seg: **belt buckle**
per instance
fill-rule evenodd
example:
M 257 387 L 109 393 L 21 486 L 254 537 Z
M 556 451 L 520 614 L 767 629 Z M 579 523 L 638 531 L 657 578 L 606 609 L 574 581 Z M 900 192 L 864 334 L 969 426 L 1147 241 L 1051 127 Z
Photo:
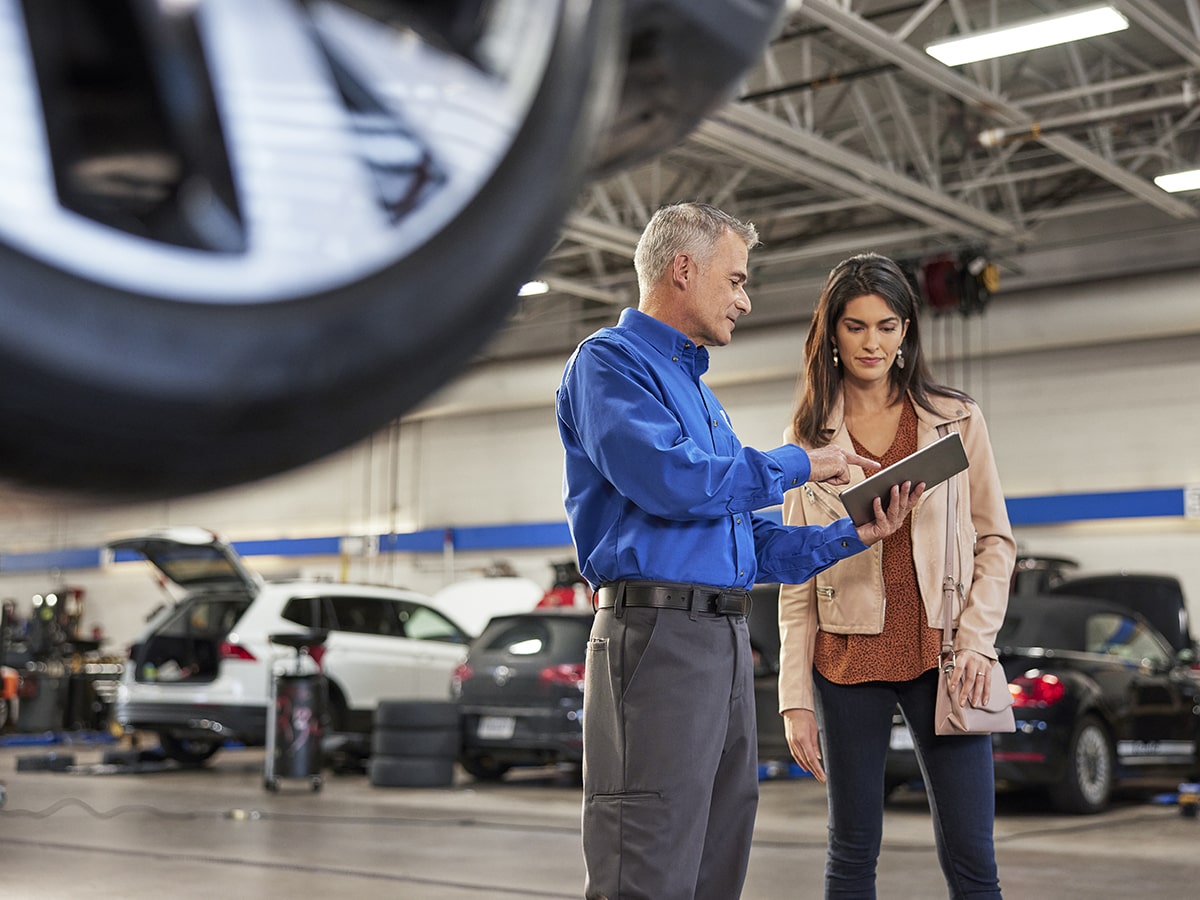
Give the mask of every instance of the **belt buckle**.
M 718 614 L 727 615 L 735 614 L 739 615 L 744 614 L 745 609 L 745 598 L 743 594 L 735 594 L 731 592 L 721 592 L 716 596 L 715 607 Z

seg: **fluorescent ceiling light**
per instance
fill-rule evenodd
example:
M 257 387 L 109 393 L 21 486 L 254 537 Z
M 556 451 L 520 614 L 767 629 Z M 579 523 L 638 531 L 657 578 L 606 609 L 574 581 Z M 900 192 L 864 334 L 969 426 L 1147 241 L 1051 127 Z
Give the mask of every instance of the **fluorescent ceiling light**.
M 927 53 L 948 66 L 955 66 L 1070 42 L 1127 29 L 1128 20 L 1111 6 L 1102 5 L 1083 8 L 1065 13 L 1049 15 L 1010 26 L 983 31 L 931 43 L 925 49 Z
M 535 280 L 523 284 L 518 293 L 520 297 L 543 294 L 549 292 L 549 285 L 546 281 Z
M 1195 190 L 1200 190 L 1200 168 L 1157 176 L 1154 180 L 1155 184 L 1163 190 L 1171 193 Z

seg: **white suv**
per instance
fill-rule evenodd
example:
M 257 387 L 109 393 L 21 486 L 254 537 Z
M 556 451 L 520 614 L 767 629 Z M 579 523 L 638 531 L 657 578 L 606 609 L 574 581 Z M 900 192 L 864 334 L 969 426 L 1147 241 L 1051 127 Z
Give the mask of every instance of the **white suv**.
M 147 557 L 166 577 L 189 591 L 179 603 L 156 612 L 132 648 L 114 703 L 113 721 L 124 728 L 157 732 L 165 755 L 195 765 L 212 756 L 229 739 L 253 746 L 264 744 L 272 675 L 295 665 L 296 651 L 270 640 L 271 635 L 323 633 L 324 641 L 312 647 L 311 656 L 328 680 L 329 731 L 369 733 L 373 713 L 381 700 L 410 699 L 450 700 L 451 675 L 465 656 L 468 637 L 458 625 L 428 605 L 428 597 L 406 590 L 377 586 L 311 581 L 268 582 L 247 569 L 234 549 L 207 530 L 189 527 L 169 529 L 109 543 L 119 559 L 125 550 Z

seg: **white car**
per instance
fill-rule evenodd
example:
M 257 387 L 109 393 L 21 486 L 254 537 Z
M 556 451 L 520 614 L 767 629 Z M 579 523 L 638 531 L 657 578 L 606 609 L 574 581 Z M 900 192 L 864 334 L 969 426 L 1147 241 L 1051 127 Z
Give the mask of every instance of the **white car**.
M 315 641 L 306 664 L 319 666 L 328 683 L 328 731 L 369 733 L 374 712 L 381 700 L 450 700 L 452 673 L 465 656 L 468 637 L 458 625 L 428 605 L 427 596 L 390 587 L 312 581 L 266 581 L 248 569 L 233 548 L 208 530 L 188 527 L 169 529 L 109 543 L 114 552 L 133 551 L 150 560 L 165 576 L 189 592 L 179 603 L 155 613 L 133 646 L 116 695 L 112 720 L 124 729 L 156 732 L 166 756 L 193 765 L 210 758 L 229 739 L 252 747 L 264 744 L 272 678 L 297 666 L 297 650 L 271 640 L 272 636 L 310 633 Z

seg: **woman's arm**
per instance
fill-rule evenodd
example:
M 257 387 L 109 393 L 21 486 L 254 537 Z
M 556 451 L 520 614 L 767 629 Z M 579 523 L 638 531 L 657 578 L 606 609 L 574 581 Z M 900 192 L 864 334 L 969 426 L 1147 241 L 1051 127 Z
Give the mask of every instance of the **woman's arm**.
M 962 429 L 962 437 L 970 465 L 967 471 L 969 487 L 970 519 L 975 535 L 970 583 L 966 588 L 966 603 L 958 624 L 955 648 L 974 650 L 991 659 L 996 657 L 995 640 L 1005 615 L 1016 553 L 1016 549 L 986 423 L 982 414 L 976 407 Z

